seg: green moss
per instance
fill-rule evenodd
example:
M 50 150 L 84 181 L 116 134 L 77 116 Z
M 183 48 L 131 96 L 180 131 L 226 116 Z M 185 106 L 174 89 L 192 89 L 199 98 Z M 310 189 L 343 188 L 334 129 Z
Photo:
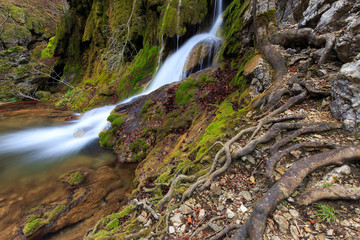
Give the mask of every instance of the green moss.
M 257 22 L 261 22 L 265 24 L 272 22 L 276 24 L 276 9 L 274 8 L 272 9 L 270 9 L 267 11 L 260 13 L 256 16 L 256 20 Z
M 242 43 L 241 38 L 241 31 L 244 25 L 244 15 L 249 5 L 249 1 L 237 0 L 233 0 L 224 13 L 224 27 L 226 36 L 221 51 L 221 55 L 225 57 L 236 57 L 242 49 L 241 46 Z
M 108 223 L 105 227 L 106 231 L 107 229 L 108 231 L 118 227 L 119 225 L 119 219 L 115 218 L 117 219 L 114 219 Z
M 56 207 L 51 211 L 44 214 L 44 216 L 46 219 L 44 222 L 47 224 L 51 223 L 52 221 L 57 219 L 64 211 L 66 208 L 66 206 L 64 205 L 59 205 Z
M 55 49 L 55 47 L 54 42 L 56 41 L 56 37 L 55 36 L 51 38 L 50 37 L 48 44 L 44 50 L 42 51 L 41 55 L 41 59 L 44 59 L 53 57 Z
M 114 130 L 103 130 L 99 135 L 99 142 L 102 148 L 103 147 L 108 148 L 112 148 L 114 147 L 116 142 L 116 138 L 114 132 Z
M 151 99 L 150 99 L 146 101 L 140 112 L 141 115 L 144 115 L 152 105 L 153 104 Z
M 84 181 L 86 177 L 86 174 L 80 170 L 75 170 L 77 171 L 71 171 L 62 175 L 60 178 L 62 182 L 71 185 L 69 186 L 74 186 L 78 185 Z
M 111 127 L 114 128 L 120 128 L 124 121 L 124 119 L 120 117 L 119 117 L 115 119 L 114 119 L 111 124 Z
M 45 224 L 43 220 L 44 219 L 39 218 L 35 218 L 28 222 L 24 225 L 24 227 L 22 231 L 26 238 L 30 236 L 40 229 L 40 228 L 44 226 Z

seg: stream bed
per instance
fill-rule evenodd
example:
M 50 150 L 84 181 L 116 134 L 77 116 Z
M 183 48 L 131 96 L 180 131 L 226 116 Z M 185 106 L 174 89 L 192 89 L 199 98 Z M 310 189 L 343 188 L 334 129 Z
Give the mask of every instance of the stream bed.
M 88 174 L 85 183 L 79 189 L 84 188 L 88 192 L 85 198 L 75 206 L 70 207 L 50 226 L 46 226 L 47 233 L 42 235 L 47 239 L 73 239 L 82 238 L 91 227 L 102 217 L 118 210 L 122 203 L 133 187 L 134 171 L 137 166 L 133 164 L 121 165 L 116 161 L 116 156 L 109 150 L 101 149 L 97 141 L 93 141 L 79 152 L 63 157 L 57 157 L 42 159 L 37 159 L 25 154 L 15 152 L 0 155 L 0 234 L 7 239 L 13 239 L 22 236 L 22 223 L 29 213 L 30 209 L 57 205 L 65 203 L 76 190 L 67 188 L 59 178 L 65 173 L 75 169 L 80 169 Z M 73 118 L 74 113 L 61 108 L 57 108 L 46 103 L 27 101 L 0 105 L 0 136 L 19 131 L 40 127 L 64 125 L 68 124 L 65 119 Z

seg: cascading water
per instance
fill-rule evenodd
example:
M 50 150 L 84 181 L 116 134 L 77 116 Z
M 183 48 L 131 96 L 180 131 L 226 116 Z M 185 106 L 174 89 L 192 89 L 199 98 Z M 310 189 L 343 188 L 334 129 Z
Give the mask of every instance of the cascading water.
M 87 112 L 78 120 L 73 121 L 66 125 L 54 127 L 46 127 L 38 128 L 7 134 L 0 137 L 0 155 L 11 155 L 12 153 L 23 154 L 26 161 L 33 161 L 45 159 L 54 159 L 78 152 L 84 147 L 98 138 L 98 134 L 108 126 L 107 118 L 112 110 L 114 109 L 115 105 L 110 106 L 106 106 L 94 109 Z M 215 20 L 211 29 L 208 33 L 197 34 L 190 39 L 165 61 L 148 87 L 142 93 L 126 99 L 118 104 L 129 102 L 135 98 L 141 96 L 146 95 L 164 85 L 179 81 L 186 77 L 186 73 L 184 69 L 191 51 L 200 44 L 205 44 L 219 46 L 220 38 L 216 34 L 222 23 L 222 0 L 216 0 Z

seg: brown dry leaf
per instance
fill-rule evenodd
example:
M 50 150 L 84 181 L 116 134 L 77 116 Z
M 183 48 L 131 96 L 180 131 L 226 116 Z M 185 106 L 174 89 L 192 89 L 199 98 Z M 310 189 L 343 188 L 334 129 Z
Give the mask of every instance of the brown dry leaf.
M 251 181 L 249 182 L 255 183 L 255 178 L 252 176 L 250 176 L 249 180 Z

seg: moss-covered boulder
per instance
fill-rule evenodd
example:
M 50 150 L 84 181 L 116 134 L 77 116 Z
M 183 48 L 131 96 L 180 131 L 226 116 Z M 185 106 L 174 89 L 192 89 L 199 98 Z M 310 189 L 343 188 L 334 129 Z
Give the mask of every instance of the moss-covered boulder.
M 86 177 L 88 173 L 87 171 L 83 169 L 78 169 L 80 170 L 74 170 L 64 174 L 60 177 L 61 182 L 71 187 L 76 187 L 78 186 L 86 180 Z

